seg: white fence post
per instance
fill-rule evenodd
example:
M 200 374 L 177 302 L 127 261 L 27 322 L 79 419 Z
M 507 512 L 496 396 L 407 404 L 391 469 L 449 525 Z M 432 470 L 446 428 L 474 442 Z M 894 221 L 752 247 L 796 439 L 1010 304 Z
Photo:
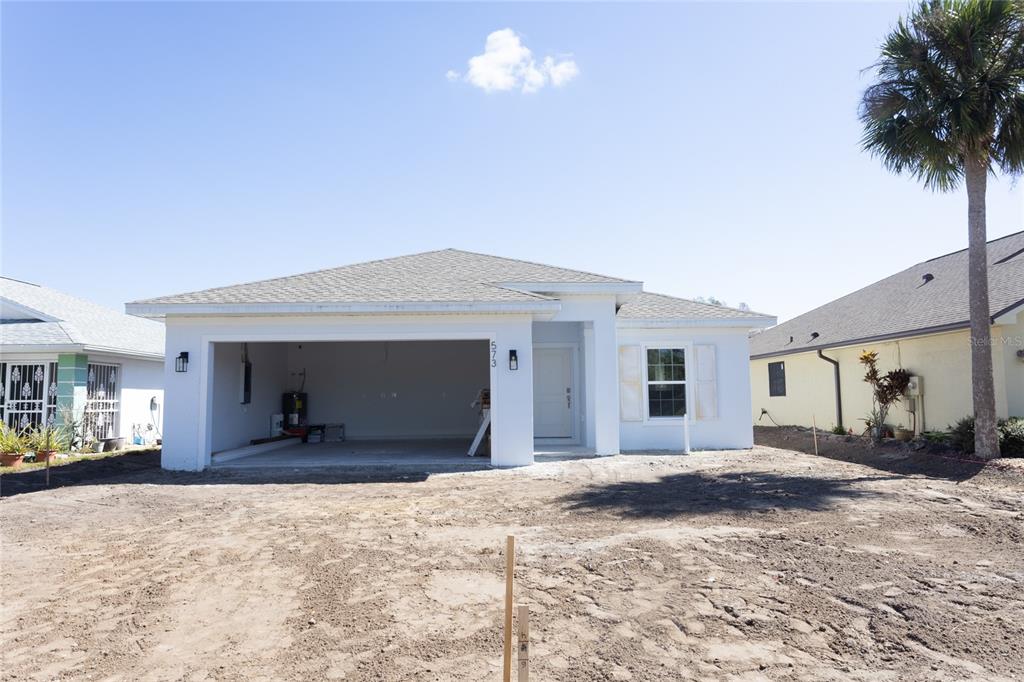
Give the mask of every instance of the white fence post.
M 684 441 L 684 454 L 691 454 L 690 438 L 689 421 L 688 411 L 684 415 L 683 429 Z

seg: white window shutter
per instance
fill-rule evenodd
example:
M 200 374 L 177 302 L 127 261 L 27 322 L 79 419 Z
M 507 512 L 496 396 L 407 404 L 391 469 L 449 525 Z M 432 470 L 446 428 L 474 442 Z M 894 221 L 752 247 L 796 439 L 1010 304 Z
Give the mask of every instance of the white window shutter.
M 718 415 L 717 402 L 717 385 L 716 346 L 708 344 L 700 344 L 695 346 L 695 354 L 696 374 L 694 382 L 695 410 L 695 419 L 700 420 L 716 419 Z
M 624 345 L 619 348 L 620 414 L 622 421 L 643 421 L 643 393 L 641 363 L 641 347 L 636 345 Z

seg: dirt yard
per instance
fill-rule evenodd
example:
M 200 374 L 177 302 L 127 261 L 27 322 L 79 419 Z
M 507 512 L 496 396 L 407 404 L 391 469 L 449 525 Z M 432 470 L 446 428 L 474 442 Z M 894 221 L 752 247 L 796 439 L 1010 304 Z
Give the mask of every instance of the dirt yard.
M 1019 471 L 988 468 L 920 475 L 878 462 L 853 463 L 760 446 L 751 451 L 668 457 L 634 456 L 547 463 L 516 471 L 483 471 L 356 482 L 336 472 L 180 475 L 136 466 L 102 478 L 48 491 L 15 493 L 0 502 L 3 547 L 2 670 L 3 679 L 262 680 L 500 680 L 503 549 L 505 534 L 515 533 L 520 548 L 516 601 L 531 604 L 534 680 L 780 679 L 785 680 L 998 680 L 1024 677 L 1024 482 Z

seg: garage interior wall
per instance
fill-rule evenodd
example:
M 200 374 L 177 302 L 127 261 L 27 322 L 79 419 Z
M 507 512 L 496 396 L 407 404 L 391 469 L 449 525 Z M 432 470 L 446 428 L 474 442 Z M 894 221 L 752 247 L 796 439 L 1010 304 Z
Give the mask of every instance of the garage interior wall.
M 283 343 L 248 343 L 248 358 L 252 365 L 251 403 L 244 405 L 240 403 L 242 343 L 214 343 L 211 450 L 215 452 L 249 445 L 252 439 L 270 436 L 270 416 L 281 412 L 281 396 L 288 388 L 287 359 L 287 345 Z
M 472 438 L 479 426 L 479 410 L 470 406 L 480 389 L 489 386 L 490 371 L 487 341 L 449 340 L 437 341 L 310 342 L 288 344 L 287 357 L 290 390 L 297 390 L 301 383 L 300 371 L 306 371 L 305 389 L 309 404 L 308 420 L 313 423 L 345 423 L 348 439 Z

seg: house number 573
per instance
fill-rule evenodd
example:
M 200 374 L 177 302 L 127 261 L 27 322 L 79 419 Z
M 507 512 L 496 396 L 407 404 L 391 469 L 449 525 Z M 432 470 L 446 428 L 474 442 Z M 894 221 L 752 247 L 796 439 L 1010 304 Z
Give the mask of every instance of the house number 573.
M 490 345 L 491 357 L 491 366 L 492 368 L 497 366 L 496 355 L 497 357 L 497 347 L 496 342 L 492 341 Z

